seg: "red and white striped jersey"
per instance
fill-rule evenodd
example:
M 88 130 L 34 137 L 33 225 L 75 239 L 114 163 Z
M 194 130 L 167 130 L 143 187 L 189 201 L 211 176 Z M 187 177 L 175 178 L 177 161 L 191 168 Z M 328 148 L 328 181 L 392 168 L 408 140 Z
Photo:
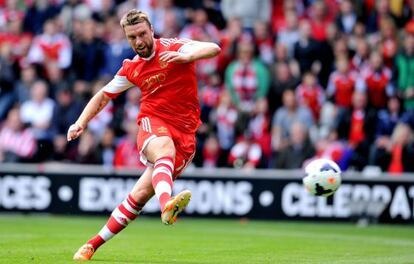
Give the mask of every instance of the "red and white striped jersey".
M 197 82 L 194 62 L 181 64 L 175 63 L 167 63 L 159 60 L 160 53 L 166 51 L 173 51 L 186 52 L 186 49 L 194 43 L 190 40 L 184 39 L 166 39 L 162 38 L 154 40 L 154 47 L 155 51 L 149 58 L 141 58 L 138 56 L 131 60 L 124 60 L 123 65 L 113 79 L 103 89 L 106 95 L 113 98 L 129 88 L 136 86 L 141 90 L 141 97 L 140 102 L 141 108 L 138 118 L 146 116 L 155 116 L 169 123 L 178 129 L 188 133 L 192 133 L 196 131 L 200 123 L 200 110 L 197 92 Z
M 35 153 L 36 149 L 36 141 L 34 135 L 30 129 L 25 129 L 21 131 L 15 131 L 5 126 L 0 130 L 0 151 L 8 151 L 13 153 L 22 158 L 30 158 Z
M 358 79 L 357 73 L 353 71 L 349 71 L 348 73 L 343 73 L 336 71 L 330 74 L 327 90 L 327 95 L 333 97 L 337 105 L 347 108 L 351 107 L 352 101 L 352 95 L 357 87 L 357 83 Z

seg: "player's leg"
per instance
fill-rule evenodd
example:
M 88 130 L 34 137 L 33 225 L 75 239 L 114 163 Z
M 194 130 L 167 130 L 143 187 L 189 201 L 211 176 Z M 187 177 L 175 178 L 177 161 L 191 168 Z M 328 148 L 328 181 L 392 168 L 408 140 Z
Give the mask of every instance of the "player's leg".
M 164 207 L 166 202 L 171 199 L 173 184 L 172 175 L 174 170 L 174 166 L 175 150 L 174 144 L 171 138 L 167 136 L 162 136 L 154 138 L 150 141 L 144 151 L 146 158 L 153 164 L 154 168 L 152 176 L 152 183 L 155 193 L 155 194 L 159 201 L 161 210 Z
M 97 249 L 103 244 L 121 231 L 133 220 L 138 217 L 140 212 L 148 200 L 155 194 L 152 185 L 152 177 L 153 169 L 148 167 L 139 179 L 129 194 L 117 208 L 115 208 L 108 220 L 101 230 L 76 252 L 73 258 L 76 260 L 89 260 Z
M 191 192 L 187 190 L 180 193 L 173 197 L 172 198 L 173 180 L 173 175 L 175 170 L 174 165 L 176 151 L 173 140 L 168 136 L 160 136 L 162 137 L 157 137 L 151 140 L 146 147 L 143 152 L 147 159 L 154 164 L 154 170 L 152 176 L 152 183 L 155 193 L 155 194 L 159 201 L 162 213 L 161 218 L 163 223 L 168 225 L 174 223 L 178 214 L 186 207 L 190 200 L 191 196 Z

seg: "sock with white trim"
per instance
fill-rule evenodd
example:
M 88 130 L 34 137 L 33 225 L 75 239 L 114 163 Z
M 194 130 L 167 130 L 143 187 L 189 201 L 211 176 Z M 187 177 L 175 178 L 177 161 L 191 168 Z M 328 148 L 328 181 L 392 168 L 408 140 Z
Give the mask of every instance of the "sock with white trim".
M 173 158 L 169 157 L 162 157 L 157 160 L 154 164 L 154 170 L 152 176 L 152 183 L 156 196 L 159 199 L 161 211 L 163 210 L 166 203 L 171 197 L 173 184 L 172 176 L 174 169 L 174 165 Z
M 127 195 L 129 196 L 116 208 L 115 208 L 107 222 L 100 232 L 87 242 L 87 244 L 91 244 L 95 251 L 104 243 L 120 232 L 122 230 L 133 220 L 137 218 L 142 209 L 144 205 L 138 203 L 133 199 L 131 195 Z

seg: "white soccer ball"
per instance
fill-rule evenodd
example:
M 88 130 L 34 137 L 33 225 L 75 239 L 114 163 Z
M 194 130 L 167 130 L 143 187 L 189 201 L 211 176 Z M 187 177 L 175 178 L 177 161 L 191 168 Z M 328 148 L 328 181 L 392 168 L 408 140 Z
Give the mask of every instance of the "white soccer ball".
M 333 161 L 328 159 L 315 159 L 305 166 L 305 171 L 306 175 L 303 179 L 303 183 L 306 189 L 312 194 L 318 196 L 324 196 L 326 197 L 332 195 L 339 187 L 341 183 L 341 170 L 337 164 Z

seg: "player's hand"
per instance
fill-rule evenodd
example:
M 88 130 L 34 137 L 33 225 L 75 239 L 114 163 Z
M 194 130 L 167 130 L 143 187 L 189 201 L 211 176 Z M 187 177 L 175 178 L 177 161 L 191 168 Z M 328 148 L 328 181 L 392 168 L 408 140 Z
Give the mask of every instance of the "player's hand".
M 165 51 L 161 53 L 160 54 L 160 60 L 168 63 L 172 62 L 177 63 L 186 63 L 191 62 L 191 57 L 187 54 L 174 51 Z
M 84 130 L 84 128 L 78 124 L 76 123 L 70 126 L 67 133 L 67 141 L 69 141 L 73 140 L 77 138 L 81 135 Z

